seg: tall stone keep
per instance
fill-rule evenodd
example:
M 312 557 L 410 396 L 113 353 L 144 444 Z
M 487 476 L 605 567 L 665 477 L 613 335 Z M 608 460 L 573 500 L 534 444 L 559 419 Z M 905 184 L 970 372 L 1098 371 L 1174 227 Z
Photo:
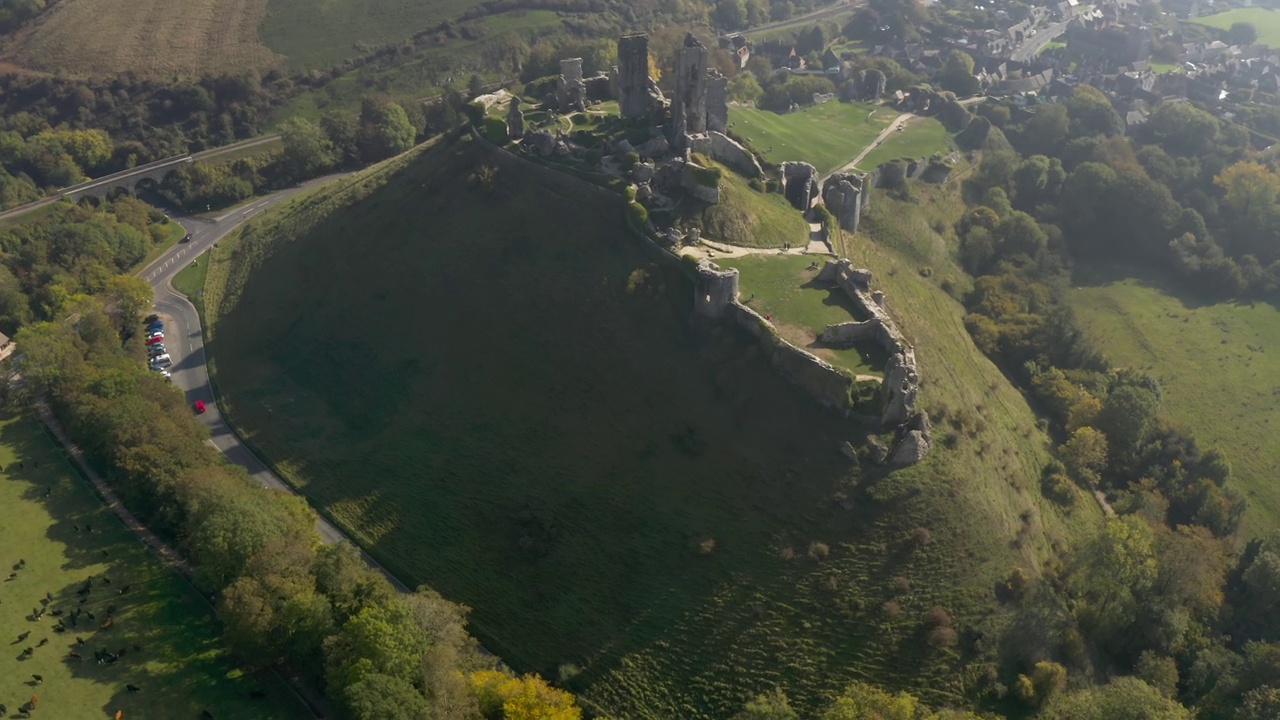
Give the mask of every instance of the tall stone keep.
M 618 44 L 618 97 L 621 115 L 628 118 L 637 118 L 646 116 L 650 112 L 649 85 L 648 36 L 643 34 L 622 35 Z
M 509 110 L 506 119 L 508 137 L 515 139 L 523 138 L 524 134 L 525 122 L 524 115 L 520 107 L 521 101 L 518 96 L 513 96 L 510 102 Z
M 672 101 L 673 140 L 677 147 L 684 148 L 688 135 L 706 131 L 706 99 L 709 52 L 692 34 L 687 34 L 683 47 L 677 49 L 674 70 L 675 95 Z
M 560 111 L 564 112 L 573 109 L 584 109 L 584 102 L 586 95 L 585 83 L 583 79 L 582 58 L 570 58 L 560 60 L 560 74 L 557 80 L 557 98 Z
M 723 133 L 727 132 L 728 117 L 727 78 L 717 70 L 711 68 L 708 72 L 706 95 L 706 130 Z

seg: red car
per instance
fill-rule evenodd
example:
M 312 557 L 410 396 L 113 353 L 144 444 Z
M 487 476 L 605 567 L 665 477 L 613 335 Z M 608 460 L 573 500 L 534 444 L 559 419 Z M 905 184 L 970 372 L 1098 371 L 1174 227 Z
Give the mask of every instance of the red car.
M 194 409 L 196 414 L 202 414 L 206 412 L 206 408 L 203 401 L 197 400 L 194 404 Z
M 157 343 L 163 342 L 164 338 L 163 333 L 154 333 L 146 339 L 145 343 L 148 347 Z

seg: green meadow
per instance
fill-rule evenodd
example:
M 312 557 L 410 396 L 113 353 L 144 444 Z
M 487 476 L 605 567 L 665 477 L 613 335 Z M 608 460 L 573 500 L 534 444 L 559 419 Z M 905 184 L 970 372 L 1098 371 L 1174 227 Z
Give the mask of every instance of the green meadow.
M 832 101 L 784 114 L 753 108 L 730 107 L 731 131 L 769 162 L 804 161 L 812 163 L 822 175 L 847 164 L 882 131 L 897 115 L 896 111 L 864 103 L 848 103 Z

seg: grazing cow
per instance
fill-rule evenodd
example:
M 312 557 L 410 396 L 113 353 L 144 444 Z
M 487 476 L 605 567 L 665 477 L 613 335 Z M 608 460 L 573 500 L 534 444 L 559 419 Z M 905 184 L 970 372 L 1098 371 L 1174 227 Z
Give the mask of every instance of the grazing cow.
M 115 714 L 113 718 L 113 720 L 122 720 L 123 716 L 123 711 L 118 709 Z
M 31 635 L 30 630 L 25 632 L 21 633 L 17 636 L 17 642 L 21 642 L 27 639 Z
M 78 637 L 76 637 L 76 642 L 79 647 L 83 647 L 84 646 L 85 642 L 82 638 Z
M 61 621 L 53 627 L 55 632 L 60 633 L 65 632 L 66 628 Z
M 17 577 L 17 573 L 16 572 L 12 572 L 7 576 L 6 580 L 12 580 L 16 578 Z
M 7 710 L 8 710 L 6 705 L 2 703 L 0 703 L 0 717 L 2 717 L 7 714 Z
M 50 612 L 51 616 L 58 617 L 63 615 L 65 611 L 61 609 L 55 609 Z
M 112 615 L 116 610 L 117 609 L 115 605 L 112 605 L 108 606 L 107 611 L 108 615 Z
M 111 582 L 109 578 L 105 576 L 103 576 L 102 580 L 104 584 L 108 584 L 107 585 L 111 584 Z
M 110 629 L 113 625 L 113 619 L 109 619 L 101 625 L 101 629 L 105 630 Z
M 83 656 L 76 651 L 72 650 L 69 654 L 69 658 L 77 660 L 83 660 Z
M 38 642 L 37 647 L 42 647 L 45 645 L 49 642 L 47 638 L 43 638 Z
M 20 559 L 18 563 L 18 568 L 21 569 L 25 568 L 26 562 L 25 564 L 25 559 Z
M 96 620 L 96 617 L 93 612 L 89 611 L 85 613 L 89 620 Z
M 141 688 L 132 684 L 127 684 L 126 688 L 128 692 L 139 692 Z
M 43 679 L 42 675 L 38 674 L 32 674 L 31 676 L 37 685 L 41 684 L 43 683 Z

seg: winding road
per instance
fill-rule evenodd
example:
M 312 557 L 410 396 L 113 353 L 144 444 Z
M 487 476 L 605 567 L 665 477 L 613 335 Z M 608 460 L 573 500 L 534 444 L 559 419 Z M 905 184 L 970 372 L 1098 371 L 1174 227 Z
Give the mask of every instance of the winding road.
M 185 393 L 188 404 L 203 401 L 207 411 L 197 417 L 210 428 L 211 442 L 230 462 L 245 468 L 253 479 L 263 487 L 298 494 L 246 446 L 220 413 L 209 381 L 202 330 L 198 314 L 194 306 L 172 286 L 172 279 L 177 273 L 247 221 L 264 210 L 305 190 L 332 180 L 338 176 L 330 176 L 263 196 L 214 219 L 175 217 L 189 232 L 192 239 L 177 245 L 137 274 L 155 289 L 155 311 L 165 320 L 165 346 L 173 361 L 170 370 L 173 384 Z M 411 592 L 410 588 L 396 578 L 322 516 L 318 516 L 318 531 L 324 543 L 350 542 L 368 565 L 382 573 L 394 587 L 403 592 Z

